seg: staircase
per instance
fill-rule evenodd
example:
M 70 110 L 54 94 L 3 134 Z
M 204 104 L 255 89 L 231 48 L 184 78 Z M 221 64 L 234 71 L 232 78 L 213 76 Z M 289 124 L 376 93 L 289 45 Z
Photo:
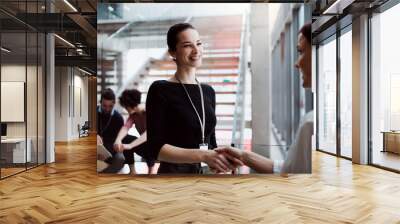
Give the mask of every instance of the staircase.
M 202 65 L 197 71 L 197 78 L 201 83 L 205 83 L 213 87 L 216 93 L 216 114 L 217 120 L 216 133 L 216 137 L 218 145 L 229 145 L 232 141 L 232 133 L 234 118 L 235 106 L 238 89 L 239 75 L 239 65 L 241 40 L 242 26 L 242 16 L 224 16 L 222 17 L 209 17 L 193 18 L 190 22 L 200 33 L 204 48 Z M 145 74 L 142 73 L 139 80 L 135 82 L 132 86 L 138 88 L 142 93 L 142 99 L 146 99 L 148 89 L 152 82 L 171 78 L 176 70 L 176 66 L 167 53 L 163 59 L 151 59 Z M 213 24 L 211 30 L 209 24 Z
M 98 50 L 97 77 L 98 86 L 97 91 L 98 100 L 100 97 L 101 91 L 106 88 L 110 88 L 116 91 L 116 92 L 122 88 L 127 88 L 126 83 L 124 83 L 126 76 L 130 76 L 132 74 L 125 74 L 130 71 L 124 71 L 124 63 L 125 63 L 123 55 L 128 49 L 144 49 L 150 46 L 153 48 L 161 48 L 165 47 L 165 34 L 171 25 L 184 21 L 184 17 L 179 19 L 174 19 L 158 21 L 144 21 L 131 23 L 127 22 L 115 22 L 98 24 Z

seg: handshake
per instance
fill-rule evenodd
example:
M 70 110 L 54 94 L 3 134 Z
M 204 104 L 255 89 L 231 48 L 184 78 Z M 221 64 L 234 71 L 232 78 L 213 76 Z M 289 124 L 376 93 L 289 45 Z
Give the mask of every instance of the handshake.
M 224 173 L 229 172 L 234 170 L 240 166 L 246 165 L 246 151 L 241 150 L 233 147 L 227 146 L 222 146 L 224 147 L 219 147 L 212 150 L 207 151 L 205 155 L 204 154 L 203 162 L 207 163 L 211 170 L 215 171 L 217 173 Z

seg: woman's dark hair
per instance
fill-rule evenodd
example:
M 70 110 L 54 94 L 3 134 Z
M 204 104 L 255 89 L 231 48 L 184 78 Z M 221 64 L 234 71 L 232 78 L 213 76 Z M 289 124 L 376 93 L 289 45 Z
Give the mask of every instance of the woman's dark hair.
M 299 33 L 300 33 L 305 37 L 307 41 L 311 44 L 312 39 L 311 34 L 311 23 L 308 23 L 304 25 L 303 26 L 299 31 Z
M 101 94 L 101 98 L 100 101 L 101 103 L 103 99 L 106 100 L 111 100 L 115 102 L 115 100 L 116 98 L 113 90 L 109 88 L 107 88 L 103 90 Z
M 128 107 L 135 108 L 141 101 L 141 94 L 138 90 L 134 89 L 130 89 L 132 90 L 124 90 L 119 98 L 119 102 L 121 106 L 126 108 Z
M 179 23 L 170 27 L 167 33 L 167 44 L 170 51 L 176 51 L 176 47 L 178 40 L 178 34 L 187 29 L 195 29 L 191 24 L 187 23 Z

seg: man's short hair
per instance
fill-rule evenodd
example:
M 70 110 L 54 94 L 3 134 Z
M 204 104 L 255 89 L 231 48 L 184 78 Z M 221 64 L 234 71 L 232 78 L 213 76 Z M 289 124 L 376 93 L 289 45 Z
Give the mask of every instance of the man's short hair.
M 100 101 L 101 103 L 103 99 L 106 100 L 111 100 L 115 102 L 115 100 L 116 98 L 113 90 L 109 88 L 107 88 L 103 90 L 101 94 L 101 98 Z
M 132 90 L 124 90 L 119 98 L 119 102 L 121 106 L 127 108 L 127 107 L 134 108 L 141 103 L 141 92 L 135 89 L 130 89 Z

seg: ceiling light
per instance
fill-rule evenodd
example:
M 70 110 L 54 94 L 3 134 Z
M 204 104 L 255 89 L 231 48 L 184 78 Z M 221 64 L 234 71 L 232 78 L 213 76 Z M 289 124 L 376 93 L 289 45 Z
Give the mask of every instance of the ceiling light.
M 323 13 L 324 15 L 329 14 L 342 14 L 344 9 L 354 2 L 354 0 L 337 0 L 327 8 Z
M 64 0 L 64 1 L 73 11 L 78 12 L 78 10 L 69 2 L 67 1 L 69 0 Z
M 75 45 L 74 45 L 65 39 L 60 36 L 56 34 L 53 35 L 65 43 L 73 48 L 75 48 Z
M 1 51 L 3 51 L 7 53 L 10 53 L 12 51 L 6 48 L 2 47 L 1 46 Z

